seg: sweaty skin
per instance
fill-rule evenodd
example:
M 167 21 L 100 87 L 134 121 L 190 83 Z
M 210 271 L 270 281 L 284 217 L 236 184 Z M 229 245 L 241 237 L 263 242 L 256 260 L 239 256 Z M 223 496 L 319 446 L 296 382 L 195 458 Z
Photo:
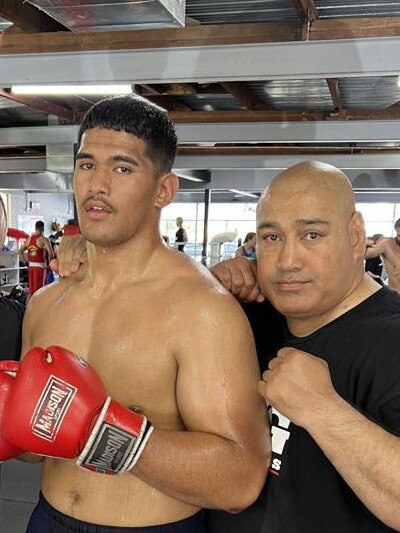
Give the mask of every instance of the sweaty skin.
M 88 241 L 87 273 L 83 279 L 67 278 L 35 294 L 29 305 L 25 320 L 23 353 L 32 346 L 58 344 L 78 353 L 92 364 L 103 381 L 109 395 L 126 406 L 143 412 L 156 428 L 134 470 L 120 476 L 95 474 L 76 467 L 74 460 L 46 458 L 43 465 L 42 490 L 47 500 L 60 511 L 81 520 L 120 527 L 146 526 L 177 521 L 194 514 L 201 507 L 213 507 L 236 511 L 253 503 L 262 487 L 269 458 L 268 430 L 264 405 L 257 392 L 258 370 L 250 328 L 240 308 L 203 267 L 164 245 L 158 230 L 159 210 L 173 199 L 175 176 L 154 177 L 153 163 L 146 156 L 143 142 L 128 133 L 95 128 L 84 133 L 75 171 L 74 186 L 82 233 Z M 42 316 L 52 317 L 51 328 Z
M 376 257 L 379 255 L 381 256 L 388 276 L 388 287 L 399 292 L 400 292 L 400 237 L 384 237 L 378 241 L 371 247 L 367 248 L 365 257 L 368 258 Z

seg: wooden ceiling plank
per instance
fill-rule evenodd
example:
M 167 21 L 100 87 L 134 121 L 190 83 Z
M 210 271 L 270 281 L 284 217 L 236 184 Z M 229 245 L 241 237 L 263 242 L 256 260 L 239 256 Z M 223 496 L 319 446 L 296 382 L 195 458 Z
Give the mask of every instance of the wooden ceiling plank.
M 336 19 L 332 20 L 328 19 L 321 19 L 313 21 L 310 27 L 309 40 L 321 40 L 344 39 L 359 38 L 400 36 L 400 17 L 370 17 L 368 18 L 352 18 Z
M 343 120 L 396 120 L 400 118 L 400 109 L 395 110 L 389 109 L 343 109 L 339 112 L 327 113 L 324 111 L 279 110 L 263 111 L 191 111 L 190 113 L 181 111 L 171 111 L 170 115 L 173 122 L 182 124 L 187 123 L 214 123 L 269 122 L 300 121 Z
M 72 111 L 57 105 L 42 98 L 36 98 L 16 95 L 0 87 L 0 96 L 4 97 L 13 101 L 20 103 L 37 110 L 63 118 L 73 123 L 75 119 L 74 113 Z
M 24 31 L 28 33 L 70 31 L 68 29 L 42 11 L 38 9 L 31 4 L 17 0 L 3 0 L 0 4 L 0 16 L 16 25 Z
M 254 111 L 255 110 L 272 110 L 273 108 L 262 101 L 254 95 L 248 87 L 245 82 L 221 82 L 221 86 L 237 100 L 237 102 L 244 106 L 248 110 Z
M 341 98 L 339 86 L 339 79 L 337 78 L 327 78 L 326 80 L 327 82 L 331 97 L 333 104 L 335 110 L 341 110 L 342 106 L 341 102 Z
M 77 34 L 69 32 L 59 32 L 51 34 L 0 34 L 0 54 L 38 53 L 112 50 L 123 50 L 157 48 L 196 46 L 207 46 L 229 44 L 250 44 L 293 41 L 297 39 L 299 25 L 294 23 L 252 23 L 248 24 L 242 24 L 202 26 L 192 26 L 185 28 L 112 32 L 98 32 Z
M 290 111 L 280 111 L 276 110 L 266 111 L 193 111 L 189 113 L 178 111 L 171 111 L 170 116 L 174 123 L 219 123 L 242 122 L 268 122 L 291 121 L 323 120 L 327 114 L 323 112 L 304 112 L 300 110 Z

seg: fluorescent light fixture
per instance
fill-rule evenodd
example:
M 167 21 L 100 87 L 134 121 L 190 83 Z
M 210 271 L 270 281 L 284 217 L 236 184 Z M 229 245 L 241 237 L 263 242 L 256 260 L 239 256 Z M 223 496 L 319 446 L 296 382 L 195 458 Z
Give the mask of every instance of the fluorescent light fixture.
M 128 94 L 132 93 L 132 86 L 128 84 L 114 84 L 98 85 L 100 84 L 86 85 L 79 84 L 73 85 L 46 85 L 15 85 L 11 87 L 11 91 L 15 94 L 28 95 L 103 95 L 111 95 Z
M 255 194 L 243 191 L 232 189 L 228 190 L 233 193 L 237 194 L 241 196 L 246 196 L 259 199 L 259 196 Z
M 195 182 L 204 182 L 205 180 L 189 175 L 183 174 L 178 172 L 177 175 L 179 178 L 183 178 L 183 179 Z

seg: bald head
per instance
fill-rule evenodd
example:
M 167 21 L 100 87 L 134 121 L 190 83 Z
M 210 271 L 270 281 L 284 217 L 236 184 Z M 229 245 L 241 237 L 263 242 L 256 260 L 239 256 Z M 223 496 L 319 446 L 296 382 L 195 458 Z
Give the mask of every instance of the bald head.
M 331 165 L 325 163 L 313 161 L 305 161 L 295 165 L 280 173 L 272 180 L 269 187 L 264 193 L 260 200 L 259 206 L 261 206 L 271 198 L 282 195 L 286 197 L 290 196 L 302 198 L 307 195 L 318 198 L 337 212 L 340 212 L 343 216 L 350 217 L 355 209 L 355 202 L 354 193 L 350 182 L 347 177 L 342 171 Z
M 310 332 L 337 314 L 342 302 L 346 301 L 364 279 L 365 229 L 361 214 L 355 211 L 354 193 L 347 177 L 337 168 L 320 162 L 303 162 L 292 167 L 276 176 L 260 200 L 257 211 L 257 277 L 264 294 L 278 310 L 286 316 L 292 328 L 296 322 L 299 332 Z

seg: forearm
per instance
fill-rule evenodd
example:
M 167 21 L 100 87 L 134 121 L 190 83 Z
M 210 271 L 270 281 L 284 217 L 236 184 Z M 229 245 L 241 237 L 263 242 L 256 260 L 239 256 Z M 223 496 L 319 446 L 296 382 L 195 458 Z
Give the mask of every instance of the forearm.
M 264 483 L 269 460 L 267 442 L 261 443 L 259 449 L 249 452 L 236 443 L 212 434 L 195 432 L 155 430 L 132 473 L 146 483 L 177 499 L 195 506 L 222 509 L 232 512 L 237 512 L 249 506 L 257 497 Z
M 400 438 L 389 433 L 365 417 L 338 396 L 311 423 L 306 428 L 344 479 L 370 511 L 386 524 L 395 529 L 400 529 Z
M 34 453 L 26 452 L 19 456 L 17 459 L 22 461 L 25 462 L 34 464 L 37 463 L 43 462 L 44 458 L 44 456 L 35 454 Z

